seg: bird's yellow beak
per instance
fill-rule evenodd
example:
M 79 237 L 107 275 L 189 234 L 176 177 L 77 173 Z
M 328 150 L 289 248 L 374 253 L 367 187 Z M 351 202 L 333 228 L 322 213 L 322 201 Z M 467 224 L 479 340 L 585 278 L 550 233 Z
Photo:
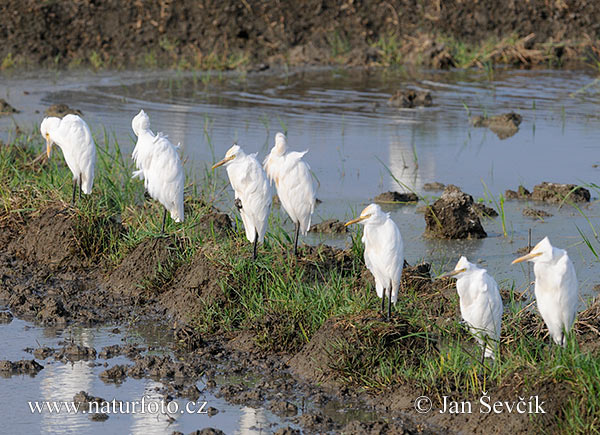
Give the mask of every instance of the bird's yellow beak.
M 227 157 L 216 163 L 212 166 L 212 169 L 214 169 L 221 166 L 235 158 L 235 154 L 231 156 Z
M 349 221 L 344 224 L 345 227 L 358 223 L 370 217 L 372 215 L 368 214 L 366 215 L 362 215 L 354 219 Z
M 48 134 L 46 134 L 46 143 L 47 147 L 46 148 L 47 158 L 50 158 L 52 147 L 52 142 Z
M 540 252 L 533 252 L 513 260 L 511 264 L 515 264 L 532 259 L 541 255 L 543 254 Z
M 433 279 L 436 280 L 448 277 L 452 277 L 466 271 L 466 268 L 462 268 L 462 269 L 450 271 L 440 275 Z

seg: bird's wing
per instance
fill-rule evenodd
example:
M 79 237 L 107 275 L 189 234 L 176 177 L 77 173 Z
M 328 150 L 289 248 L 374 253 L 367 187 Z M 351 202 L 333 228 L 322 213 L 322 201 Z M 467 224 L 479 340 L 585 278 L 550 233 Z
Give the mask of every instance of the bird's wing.
M 278 191 L 282 204 L 292 219 L 300 222 L 302 232 L 305 233 L 309 230 L 312 212 L 314 212 L 316 197 L 316 188 L 311 174 L 309 165 L 300 158 L 306 153 L 301 153 L 296 152 L 285 155 L 285 162 L 281 170 L 281 174 L 279 178 Z
M 578 288 L 578 284 L 573 264 L 566 253 L 558 262 L 556 266 L 560 268 L 561 282 L 559 287 L 565 290 L 560 293 L 559 305 L 563 308 L 563 322 L 570 328 L 574 321 L 579 300 Z

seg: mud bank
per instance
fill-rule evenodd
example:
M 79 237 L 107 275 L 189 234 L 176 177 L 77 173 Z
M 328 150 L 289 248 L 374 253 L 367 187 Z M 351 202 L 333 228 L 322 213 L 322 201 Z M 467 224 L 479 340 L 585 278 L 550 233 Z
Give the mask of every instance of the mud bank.
M 0 58 L 4 68 L 25 64 L 54 66 L 89 65 L 98 68 L 125 66 L 155 67 L 165 65 L 193 68 L 235 68 L 263 70 L 273 65 L 329 64 L 333 63 L 386 65 L 395 63 L 418 64 L 440 68 L 456 66 L 480 66 L 490 62 L 529 66 L 538 64 L 559 66 L 572 62 L 595 61 L 598 47 L 600 8 L 595 1 L 551 2 L 539 0 L 506 4 L 488 0 L 476 2 L 440 1 L 411 2 L 400 0 L 367 2 L 363 1 L 315 0 L 299 4 L 292 2 L 273 3 L 265 0 L 251 3 L 231 1 L 198 3 L 194 1 L 122 3 L 116 0 L 102 2 L 82 1 L 45 2 L 9 0 L 0 5 Z M 464 48 L 472 46 L 473 56 L 465 56 Z

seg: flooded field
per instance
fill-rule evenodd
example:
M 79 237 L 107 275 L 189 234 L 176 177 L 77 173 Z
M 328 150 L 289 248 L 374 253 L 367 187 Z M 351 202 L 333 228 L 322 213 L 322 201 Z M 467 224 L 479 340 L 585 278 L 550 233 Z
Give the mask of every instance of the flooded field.
M 533 243 L 548 235 L 554 245 L 568 250 L 579 279 L 583 307 L 587 299 L 596 295 L 600 265 L 582 234 L 598 249 L 600 244 L 593 236 L 600 211 L 595 184 L 600 174 L 598 148 L 600 125 L 600 88 L 594 76 L 582 71 L 526 71 L 496 70 L 491 77 L 483 71 L 399 73 L 361 70 L 318 69 L 295 72 L 208 75 L 174 72 L 30 73 L 2 76 L 0 94 L 21 113 L 0 118 L 0 139 L 9 142 L 17 125 L 23 131 L 37 129 L 47 107 L 59 102 L 81 110 L 97 141 L 116 140 L 124 153 L 130 153 L 135 143 L 130 120 L 142 108 L 149 114 L 153 130 L 166 132 L 173 143 L 181 142 L 188 182 L 201 183 L 210 167 L 235 141 L 248 152 L 258 152 L 261 161 L 271 147 L 277 131 L 287 132 L 290 149 L 310 151 L 305 157 L 318 180 L 319 203 L 312 222 L 333 218 L 344 220 L 354 216 L 378 194 L 386 191 L 415 192 L 422 198 L 417 205 L 386 205 L 404 238 L 406 260 L 411 264 L 424 260 L 432 263 L 434 275 L 453 266 L 461 254 L 484 265 L 504 289 L 513 287 L 519 292 L 527 290 L 531 273 L 526 266 L 510 266 L 518 249 L 527 245 L 530 228 Z M 489 237 L 479 240 L 441 241 L 424 238 L 425 222 L 419 207 L 433 202 L 442 192 L 425 190 L 424 184 L 436 181 L 455 185 L 487 205 L 498 209 L 505 191 L 523 185 L 529 189 L 543 181 L 585 185 L 591 190 L 592 202 L 574 207 L 510 200 L 503 203 L 503 216 L 481 220 Z M 19 390 L 19 411 L 7 417 L 9 422 L 30 422 L 17 428 L 21 432 L 62 432 L 54 416 L 31 416 L 26 405 L 27 400 L 69 400 L 82 389 L 93 395 L 134 401 L 144 394 L 161 401 L 160 383 L 145 379 L 128 379 L 121 385 L 103 383 L 97 376 L 106 367 L 89 365 L 87 361 L 64 364 L 50 359 L 37 377 L 15 376 L 0 381 L 0 396 L 4 403 Z M 187 431 L 210 426 L 232 433 L 264 433 L 292 424 L 265 409 L 234 405 L 209 393 L 202 398 L 221 411 L 213 417 L 178 416 L 176 423 L 167 416 L 119 416 L 100 423 L 80 414 L 69 416 L 69 429 L 97 433 L 116 430 L 134 433 L 165 433 L 177 430 Z M 23 348 L 57 347 L 60 340 L 71 340 L 98 348 L 132 339 L 144 346 L 157 346 L 158 352 L 169 352 L 156 332 L 142 329 L 127 335 L 110 333 L 110 328 L 73 328 L 49 330 L 16 319 L 8 325 L 0 325 L 0 332 L 12 338 L 0 348 L 0 359 L 32 358 Z M 514 111 L 523 117 L 517 134 L 502 140 L 487 128 L 472 128 L 469 118 L 475 115 L 494 115 Z M 431 91 L 433 106 L 403 110 L 387 104 L 390 96 L 402 87 Z M 344 248 L 350 244 L 350 235 L 327 236 L 310 234 L 304 241 L 310 244 L 324 243 Z M 213 202 L 224 211 L 233 212 L 232 194 L 222 170 L 219 174 L 223 188 Z M 535 220 L 521 214 L 526 206 L 550 212 L 553 216 Z M 126 357 L 119 357 L 110 363 L 126 363 Z M 347 412 L 336 407 L 332 414 Z

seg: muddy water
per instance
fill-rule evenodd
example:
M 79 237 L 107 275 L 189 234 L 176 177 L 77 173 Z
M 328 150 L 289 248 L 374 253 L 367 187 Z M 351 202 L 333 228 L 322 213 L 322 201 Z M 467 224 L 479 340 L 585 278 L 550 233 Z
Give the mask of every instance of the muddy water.
M 15 124 L 26 130 L 39 125 L 44 108 L 54 103 L 65 103 L 82 111 L 99 141 L 105 127 L 125 151 L 132 151 L 134 142 L 129 120 L 142 108 L 150 114 L 153 129 L 166 132 L 175 143 L 182 143 L 188 175 L 200 182 L 205 169 L 222 156 L 234 141 L 263 158 L 279 130 L 287 131 L 290 147 L 297 150 L 311 149 L 307 158 L 319 182 L 319 204 L 314 221 L 335 217 L 342 220 L 356 213 L 381 191 L 412 189 L 431 201 L 441 192 L 424 192 L 423 183 L 435 181 L 456 184 L 479 200 L 499 199 L 499 194 L 522 184 L 529 188 L 543 181 L 567 183 L 596 183 L 600 175 L 598 147 L 600 128 L 600 87 L 589 73 L 574 71 L 498 71 L 491 77 L 481 72 L 452 72 L 421 71 L 417 74 L 324 70 L 244 76 L 227 74 L 208 76 L 174 72 L 48 73 L 1 77 L 0 95 L 22 112 L 12 117 L 0 117 L 0 139 L 10 139 Z M 403 233 L 407 260 L 411 263 L 424 259 L 433 262 L 435 272 L 452 266 L 460 254 L 484 264 L 503 286 L 525 290 L 530 276 L 527 267 L 509 266 L 518 248 L 526 246 L 528 229 L 532 229 L 534 242 L 547 234 L 555 245 L 568 249 L 576 269 L 584 297 L 593 296 L 600 266 L 583 242 L 577 228 L 592 238 L 591 224 L 597 226 L 600 211 L 596 199 L 599 192 L 592 190 L 592 203 L 577 209 L 511 201 L 505 203 L 505 238 L 500 217 L 482 222 L 489 236 L 484 240 L 453 242 L 423 239 L 424 217 L 411 205 L 387 207 Z M 103 368 L 89 368 L 86 363 L 51 363 L 36 378 L 13 377 L 0 383 L 3 402 L 20 390 L 24 398 L 55 397 L 47 384 L 66 391 L 63 400 L 68 400 L 86 384 L 94 395 L 133 401 L 156 386 L 150 381 L 129 379 L 119 387 L 102 384 L 97 375 Z M 134 432 L 189 430 L 207 426 L 219 427 L 228 432 L 243 431 L 244 418 L 278 423 L 268 411 L 231 406 L 213 397 L 205 399 L 224 411 L 206 422 L 183 416 L 170 426 L 162 416 L 147 421 L 129 416 L 112 417 L 104 423 L 91 422 L 86 416 L 71 416 L 74 427 L 97 432 L 119 428 Z M 11 337 L 10 345 L 2 347 L 3 358 L 21 359 L 24 347 L 55 342 L 73 331 L 59 331 L 49 337 L 47 331 L 16 321 L 0 330 Z M 502 141 L 488 129 L 470 128 L 469 115 L 497 114 L 513 110 L 524 116 L 518 134 Z M 418 109 L 398 109 L 387 106 L 389 95 L 404 85 L 432 91 L 434 107 Z M 24 431 L 53 428 L 52 417 L 32 417 L 23 405 L 8 418 L 25 422 Z M 103 330 L 80 330 L 78 339 L 104 345 L 121 339 Z M 542 222 L 522 217 L 522 209 L 529 205 L 555 214 Z M 346 246 L 349 236 L 329 237 L 309 235 L 308 243 L 322 242 Z M 225 208 L 231 208 L 231 191 L 215 199 Z M 81 376 L 81 381 L 70 387 L 72 378 Z M 224 181 L 225 170 L 218 174 Z
M 64 363 L 50 357 L 45 360 L 36 359 L 45 367 L 34 378 L 27 375 L 16 375 L 0 380 L 0 401 L 3 405 L 1 414 L 4 427 L 10 427 L 12 433 L 98 433 L 164 434 L 179 431 L 186 433 L 207 427 L 219 428 L 226 433 L 267 433 L 281 425 L 280 419 L 267 410 L 230 404 L 206 391 L 203 381 L 196 383 L 201 395 L 190 412 L 184 412 L 188 399 L 174 399 L 178 406 L 178 412 L 168 412 L 176 410 L 174 404 L 167 406 L 162 391 L 163 384 L 154 380 L 127 378 L 122 384 L 106 383 L 99 377 L 107 362 L 109 368 L 117 364 L 132 364 L 124 355 L 106 360 L 99 357 L 93 360 Z M 152 348 L 149 352 L 156 354 L 167 352 L 165 330 L 145 323 L 118 333 L 111 333 L 112 328 L 90 328 L 70 327 L 66 329 L 42 328 L 30 325 L 23 321 L 14 319 L 9 325 L 0 325 L 0 333 L 5 339 L 2 344 L 0 359 L 20 360 L 34 358 L 27 349 L 44 346 L 60 349 L 65 341 L 96 348 L 98 352 L 105 346 L 129 343 Z M 131 408 L 136 407 L 136 413 L 111 413 L 105 422 L 92 421 L 86 412 L 67 413 L 64 408 L 60 414 L 46 411 L 41 413 L 31 411 L 30 403 L 46 401 L 60 402 L 73 400 L 73 396 L 83 390 L 106 400 L 129 401 Z M 133 405 L 134 401 L 141 401 L 143 396 L 146 403 L 145 412 L 141 412 L 141 404 Z M 204 413 L 210 407 L 218 409 L 220 413 L 210 416 Z M 222 376 L 220 382 L 225 383 L 229 382 L 228 376 Z

